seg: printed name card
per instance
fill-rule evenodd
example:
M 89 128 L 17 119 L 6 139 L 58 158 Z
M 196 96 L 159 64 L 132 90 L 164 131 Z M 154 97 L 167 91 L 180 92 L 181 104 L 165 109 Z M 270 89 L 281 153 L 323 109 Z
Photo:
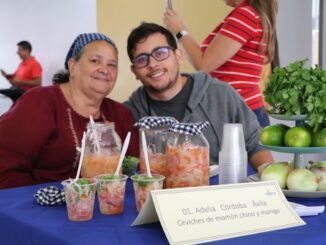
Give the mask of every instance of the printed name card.
M 135 220 L 132 225 L 137 225 L 160 221 L 166 236 L 170 244 L 192 244 L 212 241 L 276 230 L 304 225 L 305 223 L 290 206 L 281 190 L 276 182 L 272 181 L 261 182 L 200 187 L 171 189 L 152 191 L 142 210 Z

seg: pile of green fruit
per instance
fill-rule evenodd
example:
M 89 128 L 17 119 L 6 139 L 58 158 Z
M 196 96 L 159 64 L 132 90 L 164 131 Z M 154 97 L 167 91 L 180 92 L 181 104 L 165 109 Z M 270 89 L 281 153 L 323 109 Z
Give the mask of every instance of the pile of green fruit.
M 263 145 L 277 146 L 300 147 L 326 147 L 326 128 L 319 129 L 315 132 L 309 127 L 301 127 L 297 126 L 291 128 L 286 125 L 282 124 L 276 124 L 274 125 L 268 126 L 262 129 L 260 133 L 260 140 Z
M 270 114 L 292 115 L 307 115 L 306 123 L 312 128 L 313 132 L 315 132 L 325 123 L 326 111 L 326 71 L 322 70 L 317 64 L 314 68 L 309 68 L 303 67 L 307 60 L 302 60 L 290 64 L 286 67 L 275 67 L 269 78 L 269 81 L 263 93 L 265 97 L 265 101 L 270 105 L 269 111 Z

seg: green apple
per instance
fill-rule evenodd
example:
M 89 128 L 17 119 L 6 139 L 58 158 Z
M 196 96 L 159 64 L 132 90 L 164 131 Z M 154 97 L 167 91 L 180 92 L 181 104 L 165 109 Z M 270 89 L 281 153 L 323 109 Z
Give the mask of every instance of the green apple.
M 300 169 L 295 169 L 289 173 L 287 180 L 287 185 L 288 189 L 298 191 L 316 191 L 318 186 L 317 179 L 314 173 L 307 169 L 299 168 Z
M 264 181 L 273 180 L 277 181 L 280 187 L 280 188 L 285 189 L 286 187 L 287 176 L 293 168 L 288 162 L 276 162 L 278 163 L 273 163 L 264 168 L 261 175 L 261 180 Z

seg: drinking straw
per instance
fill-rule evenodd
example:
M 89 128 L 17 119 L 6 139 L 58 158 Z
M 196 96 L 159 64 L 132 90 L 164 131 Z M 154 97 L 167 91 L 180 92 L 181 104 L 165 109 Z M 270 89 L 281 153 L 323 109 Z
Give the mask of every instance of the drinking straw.
M 131 133 L 129 131 L 124 141 L 122 149 L 118 163 L 117 168 L 114 175 L 117 176 L 119 176 L 120 169 L 122 165 L 123 160 L 124 158 L 129 145 Z
M 150 170 L 149 161 L 147 147 L 146 139 L 144 131 L 142 131 L 142 145 L 144 156 L 146 169 L 147 175 L 148 177 L 152 177 Z
M 100 151 L 100 146 L 98 132 L 96 130 L 95 123 L 93 118 L 91 114 L 90 116 L 90 122 L 91 126 L 94 139 L 95 143 L 95 152 L 98 154 Z
M 77 181 L 80 175 L 81 169 L 82 164 L 85 150 L 86 134 L 87 133 L 83 132 L 83 137 L 81 143 L 81 150 L 79 162 L 77 172 L 75 179 L 71 182 L 71 184 Z

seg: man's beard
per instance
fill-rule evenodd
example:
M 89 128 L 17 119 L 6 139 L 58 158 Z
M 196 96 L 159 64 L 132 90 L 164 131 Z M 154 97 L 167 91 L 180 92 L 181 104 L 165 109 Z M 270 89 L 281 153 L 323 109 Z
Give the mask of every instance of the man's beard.
M 159 94 L 169 90 L 171 88 L 175 85 L 179 76 L 180 72 L 178 71 L 176 74 L 176 75 L 174 79 L 169 81 L 169 82 L 165 87 L 157 88 L 151 86 L 147 86 L 146 89 L 149 92 L 153 94 Z

